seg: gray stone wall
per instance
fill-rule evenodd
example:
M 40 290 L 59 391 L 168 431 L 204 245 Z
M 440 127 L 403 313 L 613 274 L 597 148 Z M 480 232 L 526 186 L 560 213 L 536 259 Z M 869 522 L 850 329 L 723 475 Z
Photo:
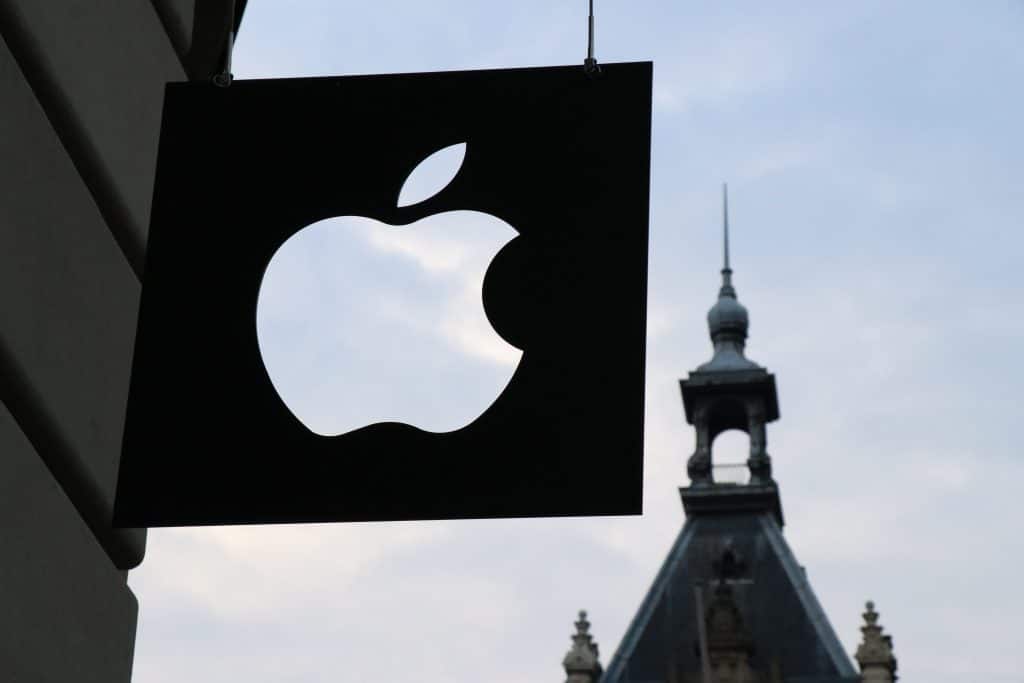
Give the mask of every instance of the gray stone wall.
M 136 598 L 125 584 L 125 572 L 117 570 L 9 413 L 0 406 L 0 518 L 2 522 L 3 559 L 0 568 L 0 680 L 29 683 L 122 683 L 130 680 L 137 610 Z
M 143 560 L 146 530 L 114 530 L 110 524 L 116 482 L 165 82 L 212 76 L 221 56 L 230 0 L 138 0 L 126 3 L 107 0 L 0 0 L 0 241 L 0 612 L 0 680 L 125 683 L 130 680 L 137 610 L 136 599 L 126 584 L 127 571 Z

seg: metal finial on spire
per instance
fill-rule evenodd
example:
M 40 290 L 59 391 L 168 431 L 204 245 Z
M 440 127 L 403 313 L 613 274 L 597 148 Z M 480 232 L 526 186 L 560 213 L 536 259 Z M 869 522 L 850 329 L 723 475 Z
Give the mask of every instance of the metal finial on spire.
M 723 183 L 723 223 L 724 245 L 724 270 L 730 271 L 729 246 L 729 231 L 728 204 L 727 183 Z
M 723 267 L 721 271 L 722 277 L 722 285 L 719 294 L 720 297 L 724 296 L 735 298 L 735 291 L 732 284 L 731 279 L 732 270 L 730 264 L 729 241 L 728 201 L 727 188 L 727 184 L 723 182 Z

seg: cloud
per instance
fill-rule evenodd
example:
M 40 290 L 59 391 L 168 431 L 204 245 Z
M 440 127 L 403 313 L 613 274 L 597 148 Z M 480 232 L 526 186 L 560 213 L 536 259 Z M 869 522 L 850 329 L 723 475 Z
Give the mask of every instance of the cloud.
M 391 558 L 425 544 L 438 543 L 451 533 L 445 524 L 381 524 L 245 526 L 158 530 L 153 532 L 158 541 L 149 550 L 152 572 L 136 572 L 129 576 L 133 587 L 139 580 L 138 590 L 168 596 L 171 602 L 184 600 L 218 619 L 236 623 L 251 620 L 264 622 L 275 620 L 296 610 L 317 609 L 320 596 L 346 590 L 361 577 Z
M 467 262 L 481 249 L 474 249 L 454 234 L 446 232 L 428 233 L 421 230 L 380 229 L 371 224 L 361 225 L 360 236 L 374 248 L 382 252 L 399 254 L 408 258 L 423 270 L 435 276 L 459 273 L 467 267 Z
M 381 421 L 399 421 L 437 432 L 455 430 L 479 416 L 507 384 L 523 352 L 505 342 L 491 327 L 483 306 L 481 292 L 486 270 L 494 256 L 517 233 L 501 220 L 479 212 L 457 211 L 437 215 L 407 226 L 392 226 L 362 217 L 337 217 L 314 223 L 290 238 L 273 257 L 264 276 L 257 312 L 257 330 L 261 353 L 275 387 L 288 408 L 316 433 L 334 435 Z M 441 387 L 469 384 L 473 388 L 438 399 Z
M 719 108 L 724 106 L 733 107 L 740 101 L 765 90 L 782 87 L 786 82 L 791 70 L 792 48 L 781 37 L 740 28 L 725 31 L 725 35 L 700 37 L 682 47 L 681 53 L 665 65 L 659 64 L 654 99 L 655 107 L 660 111 L 678 113 L 700 106 Z
M 482 307 L 480 288 L 477 278 L 473 278 L 461 288 L 458 295 L 448 306 L 444 317 L 440 324 L 440 328 L 445 337 L 461 351 L 471 357 L 508 368 L 516 368 L 522 355 L 522 351 L 509 345 L 500 338 L 485 316 L 468 316 L 466 312 Z

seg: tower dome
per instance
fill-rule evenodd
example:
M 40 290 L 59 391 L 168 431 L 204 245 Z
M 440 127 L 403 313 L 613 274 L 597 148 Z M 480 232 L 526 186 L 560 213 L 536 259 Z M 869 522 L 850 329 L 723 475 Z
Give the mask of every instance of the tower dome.
M 749 324 L 749 319 L 747 309 L 736 298 L 735 292 L 730 282 L 731 270 L 726 268 L 722 271 L 725 281 L 719 293 L 719 299 L 708 312 L 707 317 L 709 331 L 712 341 L 723 335 L 738 336 L 741 341 L 745 341 Z

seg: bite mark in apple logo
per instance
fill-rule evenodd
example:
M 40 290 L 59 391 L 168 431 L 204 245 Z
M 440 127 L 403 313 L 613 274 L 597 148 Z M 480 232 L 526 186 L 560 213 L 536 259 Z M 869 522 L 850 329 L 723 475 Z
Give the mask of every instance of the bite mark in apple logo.
M 482 300 L 482 284 L 493 257 L 519 232 L 498 217 L 475 211 L 445 211 L 409 224 L 389 224 L 364 216 L 336 216 L 307 225 L 287 239 L 268 262 L 258 293 L 256 332 L 261 358 L 276 392 L 290 412 L 311 431 L 322 436 L 336 436 L 379 422 L 399 422 L 437 433 L 455 431 L 475 421 L 507 387 L 523 354 L 498 334 L 487 317 Z M 446 147 L 425 158 L 407 177 L 398 196 L 397 208 L 416 206 L 443 191 L 457 175 L 465 158 L 466 143 Z

